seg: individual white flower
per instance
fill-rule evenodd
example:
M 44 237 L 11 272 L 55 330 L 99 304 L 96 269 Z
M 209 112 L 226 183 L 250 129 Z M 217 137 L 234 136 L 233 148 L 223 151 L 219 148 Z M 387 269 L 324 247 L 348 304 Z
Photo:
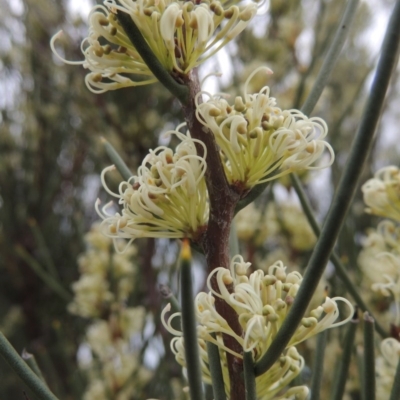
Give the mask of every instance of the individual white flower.
M 69 62 L 60 57 L 55 49 L 55 41 L 60 37 L 61 32 L 56 33 L 51 42 L 51 46 L 55 54 L 64 61 L 71 64 L 80 64 L 91 71 L 86 77 L 86 84 L 91 91 L 99 93 L 124 87 L 143 85 L 153 83 L 156 79 L 134 47 L 118 20 L 116 14 L 118 12 L 126 13 L 133 21 L 154 54 L 166 70 L 185 74 L 213 55 L 244 30 L 256 13 L 258 7 L 253 3 L 224 6 L 225 1 L 200 2 L 165 0 L 105 0 L 102 5 L 95 6 L 90 14 L 90 27 L 88 37 L 83 41 L 81 48 L 86 60 L 79 62 Z M 101 44 L 105 40 L 107 44 Z
M 364 201 L 367 206 L 366 210 L 368 213 L 393 219 L 398 222 L 400 222 L 400 171 L 398 167 L 392 166 L 388 166 L 377 171 L 372 179 L 369 180 L 361 187 L 364 195 Z
M 385 400 L 385 399 L 389 399 L 392 388 L 393 387 L 396 370 L 398 364 L 400 359 L 400 342 L 393 338 L 387 338 L 382 341 L 381 346 L 381 350 L 382 356 L 376 359 L 376 378 L 377 398 Z
M 174 153 L 169 147 L 161 146 L 149 152 L 138 171 L 138 176 L 133 176 L 129 181 L 125 181 L 120 184 L 118 194 L 111 192 L 106 185 L 104 177 L 106 172 L 113 170 L 113 166 L 105 169 L 102 174 L 102 182 L 107 191 L 112 195 L 119 198 L 119 202 L 123 207 L 122 213 L 113 215 L 108 213 L 109 203 L 100 211 L 98 201 L 95 206 L 103 220 L 104 233 L 111 238 L 116 239 L 121 238 L 128 239 L 129 243 L 139 237 L 168 238 L 195 238 L 205 230 L 208 219 L 208 198 L 204 175 L 206 170 L 206 148 L 202 142 L 176 131 L 172 131 L 181 141 Z M 202 146 L 204 153 L 203 158 L 197 155 L 196 145 Z
M 319 117 L 308 118 L 298 110 L 282 110 L 276 106 L 276 100 L 269 96 L 270 89 L 266 85 L 259 93 L 251 95 L 247 93 L 247 85 L 259 68 L 247 79 L 244 90 L 244 97 L 237 96 L 232 106 L 220 94 L 213 96 L 205 91 L 198 94 L 197 101 L 197 119 L 212 132 L 221 151 L 221 156 L 228 180 L 231 184 L 237 186 L 241 190 L 246 190 L 258 184 L 269 181 L 299 170 L 324 168 L 332 164 L 334 157 L 332 148 L 324 139 L 328 131 L 327 124 Z M 329 159 L 324 166 L 317 163 L 326 149 L 329 153 Z M 209 100 L 203 103 L 199 100 L 202 95 L 208 96 Z
M 199 323 L 198 332 L 203 378 L 206 382 L 210 379 L 209 374 L 205 348 L 205 343 L 208 341 L 218 346 L 222 354 L 228 352 L 239 358 L 243 357 L 242 353 L 238 353 L 224 345 L 223 335 L 228 335 L 235 339 L 242 347 L 244 351 L 251 351 L 256 362 L 266 353 L 285 319 L 296 296 L 303 278 L 299 272 L 286 273 L 286 267 L 279 261 L 270 266 L 266 275 L 262 270 L 256 270 L 247 277 L 247 270 L 251 263 L 245 263 L 241 256 L 235 256 L 231 262 L 230 269 L 217 268 L 211 272 L 207 280 L 208 293 L 200 292 L 196 297 L 195 302 L 197 319 Z M 350 302 L 344 298 L 338 297 L 332 298 L 326 297 L 324 303 L 314 309 L 305 317 L 288 344 L 285 352 L 277 363 L 264 375 L 257 378 L 258 393 L 260 398 L 270 399 L 284 388 L 302 369 L 304 362 L 294 346 L 312 336 L 324 330 L 339 326 L 347 322 L 352 318 L 354 310 Z M 165 315 L 171 309 L 168 305 L 163 311 L 161 317 L 164 324 L 171 333 L 177 336 L 171 343 L 171 347 L 179 363 L 184 366 L 186 362 L 184 358 L 182 334 L 171 326 L 171 322 L 179 313 L 172 314 L 165 322 Z M 236 334 L 225 319 L 219 314 L 215 307 L 215 298 L 220 298 L 236 311 L 239 322 L 243 330 L 243 335 Z M 350 313 L 344 320 L 337 322 L 339 315 L 338 304 L 339 300 L 347 304 Z M 212 278 L 218 286 L 214 289 L 211 285 Z M 290 370 L 295 373 L 289 376 L 285 374 Z
M 235 338 L 243 347 L 244 351 L 253 351 L 256 355 L 256 359 L 265 353 L 274 339 L 287 314 L 301 284 L 302 280 L 301 274 L 296 271 L 286 274 L 286 268 L 280 260 L 270 266 L 266 275 L 262 270 L 255 271 L 248 277 L 245 272 L 250 263 L 245 263 L 239 255 L 232 260 L 230 270 L 223 268 L 215 268 L 207 279 L 207 285 L 210 291 L 208 294 L 202 292 L 196 297 L 197 313 L 199 321 L 206 329 L 203 337 L 210 341 L 211 333 L 225 333 Z M 326 329 L 342 325 L 352 318 L 353 308 L 348 300 L 340 297 L 332 298 L 326 297 L 325 302 L 320 306 L 310 312 L 310 316 L 303 319 L 301 324 L 289 342 L 288 346 L 293 346 Z M 244 337 L 238 337 L 214 308 L 215 297 L 221 298 L 237 312 L 239 320 L 244 332 Z M 345 302 L 350 310 L 347 319 L 335 323 L 339 316 L 337 301 Z M 211 286 L 211 279 L 215 274 L 219 292 L 218 294 Z M 228 290 L 227 285 L 233 283 L 234 287 L 231 294 Z

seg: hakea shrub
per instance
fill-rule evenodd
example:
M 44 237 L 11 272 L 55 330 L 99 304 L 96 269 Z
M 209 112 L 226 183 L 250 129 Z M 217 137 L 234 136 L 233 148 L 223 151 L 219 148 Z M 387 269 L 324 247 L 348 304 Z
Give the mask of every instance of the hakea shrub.
M 230 269 L 216 268 L 209 275 L 207 281 L 208 293 L 200 292 L 196 297 L 195 301 L 198 324 L 198 334 L 204 382 L 211 382 L 205 343 L 210 342 L 219 347 L 223 359 L 222 364 L 226 363 L 226 352 L 240 358 L 244 356 L 228 348 L 224 343 L 222 335 L 229 335 L 239 343 L 244 351 L 251 351 L 256 362 L 266 353 L 287 315 L 302 282 L 302 275 L 296 271 L 288 273 L 282 262 L 278 261 L 269 267 L 268 272 L 257 270 L 247 276 L 250 263 L 244 262 L 242 256 L 235 256 L 231 262 Z M 344 298 L 338 297 L 332 298 L 326 297 L 324 303 L 313 310 L 305 317 L 288 344 L 284 353 L 269 371 L 257 378 L 258 397 L 262 399 L 272 399 L 299 374 L 304 365 L 304 359 L 297 353 L 296 345 L 324 330 L 339 326 L 347 322 L 352 318 L 354 310 L 350 302 Z M 162 319 L 167 329 L 176 336 L 170 344 L 179 364 L 186 366 L 182 333 L 172 327 L 171 321 L 180 314 L 175 312 L 165 322 L 165 315 L 171 309 L 169 305 L 162 312 Z M 237 314 L 243 333 L 242 337 L 235 333 L 224 318 L 218 313 L 215 307 L 216 298 L 223 299 Z M 339 316 L 338 301 L 344 302 L 349 308 L 348 316 L 340 322 L 336 322 Z M 305 396 L 296 398 L 307 398 L 308 388 L 300 387 L 296 389 Z M 229 391 L 229 377 L 225 366 L 226 390 Z M 215 279 L 218 290 L 213 289 L 211 283 Z

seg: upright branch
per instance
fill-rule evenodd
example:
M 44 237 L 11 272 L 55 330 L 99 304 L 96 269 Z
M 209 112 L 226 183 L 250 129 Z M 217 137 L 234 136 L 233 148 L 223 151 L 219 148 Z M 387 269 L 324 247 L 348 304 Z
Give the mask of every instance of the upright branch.
M 229 240 L 230 230 L 236 206 L 240 198 L 240 194 L 231 187 L 227 181 L 218 148 L 214 137 L 207 127 L 202 125 L 196 116 L 196 97 L 200 90 L 200 85 L 196 68 L 184 77 L 185 83 L 189 89 L 189 99 L 187 103 L 182 105 L 186 123 L 192 137 L 203 142 L 207 148 L 206 163 L 207 161 L 206 180 L 210 205 L 210 211 L 207 229 L 199 240 L 205 255 L 209 272 L 218 267 L 229 268 L 230 259 L 229 254 Z M 245 398 L 243 375 L 243 360 L 227 353 L 228 367 L 229 371 L 231 400 L 237 400 Z M 215 305 L 217 312 L 225 319 L 236 334 L 242 336 L 242 329 L 239 323 L 237 313 L 222 299 L 217 298 Z M 224 344 L 235 352 L 241 354 L 243 351 L 242 347 L 235 339 L 228 335 L 223 335 Z M 214 290 L 218 291 L 215 275 L 211 282 Z M 198 151 L 201 156 L 204 150 L 198 145 Z

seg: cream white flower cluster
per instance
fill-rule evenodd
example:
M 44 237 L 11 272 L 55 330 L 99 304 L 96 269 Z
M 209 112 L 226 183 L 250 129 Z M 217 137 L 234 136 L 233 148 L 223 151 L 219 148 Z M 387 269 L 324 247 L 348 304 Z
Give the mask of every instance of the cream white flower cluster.
M 286 273 L 286 267 L 279 261 L 269 267 L 267 275 L 260 269 L 247 276 L 246 272 L 250 264 L 243 261 L 242 256 L 237 256 L 232 259 L 230 270 L 223 268 L 218 268 L 212 271 L 207 280 L 208 293 L 200 292 L 195 299 L 197 317 L 199 324 L 198 329 L 199 343 L 201 350 L 203 376 L 206 381 L 210 379 L 205 344 L 208 341 L 218 346 L 222 353 L 228 352 L 241 359 L 243 354 L 237 353 L 225 346 L 222 339 L 222 334 L 231 336 L 241 345 L 244 351 L 252 351 L 255 362 L 266 353 L 285 319 L 295 298 L 302 281 L 302 275 L 297 272 Z M 257 378 L 257 389 L 260 398 L 270 399 L 284 388 L 302 369 L 304 362 L 294 346 L 324 330 L 344 324 L 352 318 L 354 310 L 350 302 L 344 298 L 338 297 L 332 299 L 327 297 L 322 305 L 312 310 L 308 317 L 303 318 L 301 325 L 291 339 L 285 352 L 273 368 L 264 375 Z M 215 308 L 215 298 L 221 298 L 235 310 L 238 315 L 238 319 L 243 331 L 243 336 L 237 335 Z M 178 362 L 185 365 L 181 333 L 171 327 L 171 320 L 180 313 L 175 313 L 165 322 L 165 315 L 170 309 L 167 305 L 162 314 L 162 319 L 168 330 L 177 336 L 171 343 L 171 347 L 175 354 Z M 337 301 L 345 302 L 349 309 L 349 316 L 340 322 L 336 322 L 339 316 Z M 212 288 L 211 281 L 214 277 L 217 283 L 217 291 Z M 233 289 L 229 292 L 228 287 L 233 285 Z
M 126 303 L 129 296 L 132 292 L 136 267 L 132 262 L 132 257 L 137 250 L 132 246 L 123 254 L 116 254 L 113 250 L 112 241 L 101 233 L 99 226 L 95 225 L 85 237 L 88 249 L 79 259 L 79 268 L 81 275 L 78 281 L 73 284 L 74 298 L 68 308 L 71 313 L 89 319 L 91 322 L 87 328 L 85 345 L 90 347 L 90 357 L 80 361 L 81 367 L 85 372 L 88 378 L 88 385 L 83 396 L 83 400 L 108 400 L 111 394 L 113 399 L 122 400 L 129 400 L 150 378 L 150 373 L 139 365 L 138 349 L 133 349 L 131 343 L 132 336 L 140 333 L 143 327 L 145 316 L 145 309 L 141 307 L 127 307 Z M 136 379 L 131 378 L 136 373 Z
M 364 201 L 367 206 L 366 212 L 380 216 L 390 218 L 400 223 L 400 171 L 398 167 L 392 166 L 388 166 L 377 171 L 372 179 L 369 180 L 361 187 L 364 195 Z
M 124 87 L 143 85 L 155 82 L 156 79 L 137 51 L 118 21 L 116 12 L 126 13 L 136 25 L 152 51 L 162 65 L 170 72 L 186 73 L 213 55 L 244 30 L 256 13 L 258 7 L 253 3 L 226 6 L 227 1 L 214 1 L 140 0 L 105 0 L 102 5 L 95 6 L 90 15 L 90 26 L 89 35 L 82 43 L 82 51 L 85 57 L 84 61 L 71 64 L 81 64 L 91 71 L 86 77 L 86 84 L 91 91 L 99 93 Z M 52 49 L 57 54 L 54 44 L 61 34 L 59 31 L 52 39 Z
M 137 175 L 119 185 L 119 193 L 116 194 L 109 190 L 105 182 L 105 173 L 112 170 L 114 166 L 106 168 L 102 174 L 103 185 L 110 194 L 118 198 L 120 203 L 123 207 L 122 214 L 111 215 L 107 212 L 111 204 L 109 203 L 100 211 L 99 201 L 95 204 L 99 214 L 103 219 L 104 234 L 114 239 L 125 238 L 131 242 L 136 238 L 145 237 L 164 238 L 196 238 L 205 228 L 208 221 L 208 201 L 206 185 L 204 177 L 206 166 L 205 158 L 206 148 L 202 142 L 191 138 L 189 134 L 185 135 L 177 131 L 168 132 L 177 136 L 180 142 L 175 151 L 165 146 L 161 146 L 151 151 L 144 159 Z M 204 158 L 197 155 L 196 144 L 202 147 L 204 152 Z
M 121 313 L 115 313 L 108 321 L 99 320 L 90 325 L 87 331 L 87 343 L 90 347 L 93 357 L 97 360 L 82 364 L 81 368 L 85 370 L 89 382 L 83 397 L 84 400 L 106 400 L 110 398 L 121 400 L 129 400 L 146 384 L 151 377 L 151 373 L 140 365 L 138 354 L 138 349 L 133 349 L 131 343 L 132 336 L 141 332 L 145 316 L 145 310 L 141 307 L 123 309 Z
M 394 382 L 396 370 L 398 364 L 400 359 L 400 342 L 393 338 L 387 338 L 382 341 L 381 346 L 381 350 L 382 356 L 376 359 L 376 387 L 377 391 L 376 396 L 379 399 L 389 399 L 392 389 Z
M 270 89 L 266 86 L 259 93 L 251 95 L 247 93 L 247 87 L 251 79 L 260 69 L 256 69 L 248 78 L 245 85 L 244 96 L 235 98 L 234 104 L 230 104 L 219 94 L 214 96 L 206 92 L 199 93 L 197 103 L 197 118 L 212 132 L 221 151 L 221 155 L 228 181 L 243 190 L 248 189 L 258 184 L 269 181 L 299 170 L 324 168 L 332 164 L 334 157 L 333 149 L 324 139 L 328 131 L 327 125 L 322 119 L 317 117 L 309 118 L 298 110 L 282 110 L 276 106 L 275 98 L 269 97 Z M 325 150 L 329 151 L 329 159 L 325 165 L 317 165 Z M 202 104 L 199 100 L 202 95 L 210 98 Z
M 72 286 L 74 297 L 73 301 L 69 304 L 68 309 L 71 313 L 86 318 L 95 318 L 108 313 L 111 307 L 114 302 L 125 302 L 133 288 L 133 281 L 136 271 L 136 267 L 132 262 L 132 257 L 136 254 L 136 249 L 132 246 L 123 254 L 116 254 L 110 247 L 110 240 L 101 233 L 99 225 L 94 225 L 89 233 L 85 235 L 85 240 L 88 247 L 85 253 L 80 256 L 78 260 L 80 274 L 80 278 Z M 111 288 L 111 280 L 113 283 L 113 288 Z

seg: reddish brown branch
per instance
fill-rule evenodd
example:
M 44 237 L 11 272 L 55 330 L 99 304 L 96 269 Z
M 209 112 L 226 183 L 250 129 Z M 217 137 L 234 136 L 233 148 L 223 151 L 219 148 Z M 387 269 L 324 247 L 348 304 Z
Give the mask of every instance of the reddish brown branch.
M 229 254 L 229 240 L 230 230 L 235 208 L 240 198 L 240 194 L 228 183 L 221 160 L 218 147 L 213 135 L 196 117 L 195 95 L 201 90 L 196 69 L 192 70 L 190 74 L 184 77 L 185 83 L 189 89 L 189 104 L 182 105 L 187 125 L 192 137 L 203 142 L 207 149 L 206 160 L 207 164 L 206 179 L 210 205 L 210 214 L 207 229 L 199 240 L 206 258 L 209 272 L 218 267 L 229 268 L 230 259 Z M 246 397 L 243 378 L 243 360 L 227 353 L 230 382 L 230 400 L 242 400 Z M 215 306 L 217 311 L 227 322 L 237 335 L 242 336 L 242 329 L 239 323 L 237 313 L 223 300 L 217 298 Z M 223 338 L 225 346 L 240 354 L 244 351 L 239 343 L 229 335 L 224 335 Z M 216 280 L 214 278 L 211 283 L 214 290 L 218 291 Z M 199 145 L 197 149 L 201 156 L 204 149 Z

